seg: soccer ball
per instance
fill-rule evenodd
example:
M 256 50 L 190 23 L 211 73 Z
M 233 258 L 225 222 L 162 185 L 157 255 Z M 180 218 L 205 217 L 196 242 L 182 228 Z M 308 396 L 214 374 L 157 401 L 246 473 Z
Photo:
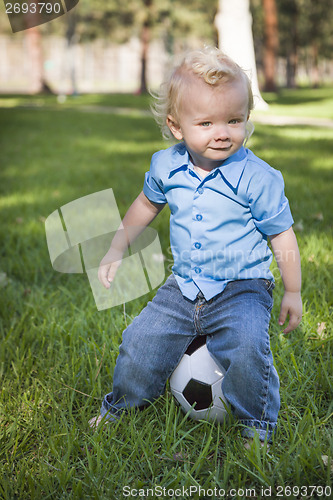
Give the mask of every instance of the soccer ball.
M 195 420 L 205 420 L 222 422 L 226 415 L 227 411 L 225 407 L 226 401 L 222 392 L 221 384 L 224 376 L 225 371 L 215 363 L 206 346 L 206 337 L 202 336 L 197 338 L 191 343 L 180 362 L 170 377 L 170 388 L 172 393 L 182 408 L 185 413 Z

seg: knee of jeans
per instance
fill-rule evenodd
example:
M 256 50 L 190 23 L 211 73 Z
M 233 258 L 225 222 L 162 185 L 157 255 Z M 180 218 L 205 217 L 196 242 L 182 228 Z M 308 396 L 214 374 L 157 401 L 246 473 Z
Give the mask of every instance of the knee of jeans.
M 255 373 L 256 369 L 261 369 L 263 365 L 267 366 L 270 362 L 271 354 L 269 343 L 265 343 L 261 345 L 253 342 L 247 342 L 241 345 L 236 349 L 229 353 L 229 364 L 235 368 L 243 373 L 247 371 Z

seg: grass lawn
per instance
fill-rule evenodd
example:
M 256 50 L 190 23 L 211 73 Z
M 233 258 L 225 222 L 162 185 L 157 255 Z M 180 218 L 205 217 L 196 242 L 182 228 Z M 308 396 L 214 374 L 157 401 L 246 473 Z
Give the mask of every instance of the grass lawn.
M 270 105 L 268 111 L 256 111 L 255 113 L 293 116 L 298 117 L 310 117 L 333 119 L 333 87 L 323 87 L 316 89 L 303 88 L 293 89 L 280 89 L 278 93 L 263 93 L 264 100 Z M 150 99 L 148 95 L 110 94 L 90 94 L 88 95 L 80 95 L 59 100 L 58 96 L 48 95 L 36 97 L 32 97 L 28 95 L 12 95 L 0 96 L 0 107 L 26 106 L 41 107 L 48 107 L 54 109 L 73 109 L 83 106 L 97 106 L 129 108 L 143 110 L 148 110 Z
M 261 449 L 257 442 L 251 450 L 244 449 L 236 422 L 220 425 L 187 420 L 168 392 L 143 412 L 130 414 L 105 430 L 90 431 L 86 422 L 98 413 L 102 397 L 111 387 L 113 370 L 123 329 L 137 315 L 153 293 L 121 306 L 103 311 L 97 311 L 86 275 L 60 274 L 52 269 L 46 244 L 44 222 L 47 216 L 61 206 L 80 197 L 112 187 L 122 216 L 142 187 L 144 172 L 148 170 L 152 152 L 166 147 L 152 118 L 138 113 L 118 114 L 79 111 L 81 105 L 104 105 L 146 110 L 149 101 L 141 96 L 83 96 L 68 99 L 60 106 L 54 97 L 0 96 L 1 146 L 0 186 L 1 234 L 0 286 L 1 380 L 0 414 L 1 434 L 0 461 L 0 499 L 116 499 L 140 497 L 161 498 L 199 498 L 198 487 L 202 488 L 200 498 L 332 498 L 333 456 L 332 436 L 333 352 L 332 310 L 333 238 L 332 153 L 333 129 L 304 126 L 257 126 L 249 145 L 255 152 L 283 173 L 302 258 L 304 317 L 300 328 L 285 337 L 277 323 L 282 288 L 281 280 L 277 278 L 271 326 L 271 344 L 281 383 L 282 404 L 277 435 L 270 450 Z M 319 91 L 285 92 L 279 97 L 270 96 L 274 113 L 324 117 L 332 117 L 333 91 L 326 88 L 325 99 L 318 99 Z M 164 254 L 169 258 L 168 209 L 164 209 L 152 226 L 158 230 Z
M 322 118 L 333 119 L 333 88 L 329 87 L 324 87 L 316 89 L 301 88 L 295 89 L 282 89 L 277 93 L 263 93 L 264 98 L 269 105 L 269 109 L 263 113 L 279 115 L 291 115 L 295 117 Z

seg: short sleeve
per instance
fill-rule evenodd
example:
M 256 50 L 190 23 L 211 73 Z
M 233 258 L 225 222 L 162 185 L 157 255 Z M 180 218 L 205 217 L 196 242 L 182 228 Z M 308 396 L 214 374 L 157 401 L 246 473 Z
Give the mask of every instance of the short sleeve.
M 257 178 L 252 179 L 249 199 L 251 211 L 255 224 L 259 231 L 268 236 L 280 233 L 290 228 L 294 222 L 290 210 L 289 202 L 284 193 L 284 183 L 282 174 L 278 171 L 271 168 L 267 170 L 260 180 Z
M 163 184 L 159 172 L 161 170 L 160 166 L 160 162 L 159 153 L 155 153 L 152 158 L 151 162 L 150 169 L 145 175 L 145 179 L 143 189 L 144 194 L 152 203 L 164 204 L 168 202 L 164 194 L 163 189 Z

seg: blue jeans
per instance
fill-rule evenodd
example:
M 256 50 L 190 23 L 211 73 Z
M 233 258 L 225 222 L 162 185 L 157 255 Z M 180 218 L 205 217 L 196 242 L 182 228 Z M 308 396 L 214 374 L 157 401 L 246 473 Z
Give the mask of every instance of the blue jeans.
M 207 302 L 200 292 L 194 302 L 183 296 L 172 274 L 148 304 L 125 331 L 114 371 L 113 391 L 105 396 L 100 414 L 108 419 L 116 417 L 122 411 L 130 407 L 142 407 L 156 399 L 164 392 L 166 383 L 189 345 L 195 337 L 202 335 L 207 336 L 206 344 L 209 351 L 218 364 L 223 367 L 226 373 L 222 382 L 222 389 L 234 415 L 242 426 L 242 435 L 252 437 L 257 431 L 260 439 L 270 438 L 276 425 L 280 403 L 278 375 L 274 367 L 268 332 L 271 308 L 273 304 L 272 295 L 273 284 L 270 280 L 257 279 L 230 281 L 222 293 Z

